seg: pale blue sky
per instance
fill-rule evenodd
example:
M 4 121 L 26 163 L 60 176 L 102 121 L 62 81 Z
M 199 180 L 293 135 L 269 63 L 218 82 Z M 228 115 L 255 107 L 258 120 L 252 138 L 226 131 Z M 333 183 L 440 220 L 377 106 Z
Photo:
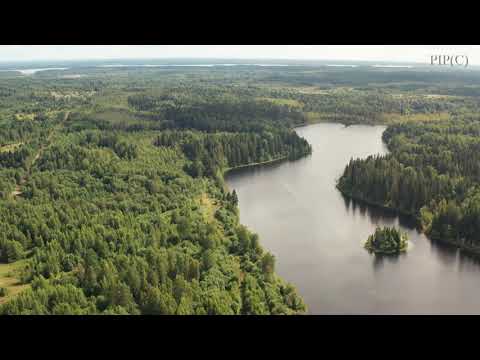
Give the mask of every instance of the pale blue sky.
M 0 61 L 60 60 L 83 59 L 150 58 L 179 58 L 184 57 L 207 58 L 251 58 L 291 59 L 340 60 L 391 61 L 404 62 L 430 62 L 430 56 L 439 53 L 443 54 L 468 55 L 470 64 L 480 64 L 480 46 L 474 45 L 443 45 L 439 46 L 427 45 L 0 45 Z

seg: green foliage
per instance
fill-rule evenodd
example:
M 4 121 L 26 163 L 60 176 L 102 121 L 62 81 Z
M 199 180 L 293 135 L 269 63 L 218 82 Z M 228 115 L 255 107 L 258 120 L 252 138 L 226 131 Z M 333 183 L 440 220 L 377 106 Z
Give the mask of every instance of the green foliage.
M 205 92 L 200 98 L 192 88 L 169 93 L 185 102 L 185 108 L 176 110 L 164 104 L 151 106 L 141 97 L 117 90 L 118 83 L 106 84 L 95 78 L 94 85 L 81 81 L 76 90 L 59 81 L 55 90 L 49 88 L 52 84 L 46 78 L 34 96 L 43 109 L 30 120 L 14 121 L 0 129 L 0 140 L 6 144 L 23 143 L 0 155 L 0 189 L 4 196 L 0 201 L 0 262 L 11 262 L 25 258 L 25 265 L 20 276 L 22 282 L 32 285 L 0 306 L 0 314 L 238 314 L 303 313 L 306 307 L 293 289 L 285 294 L 286 284 L 274 274 L 274 258 L 263 252 L 258 237 L 238 223 L 238 195 L 223 190 L 221 174 L 226 168 L 283 157 L 297 158 L 308 153 L 311 147 L 288 127 L 303 120 L 299 113 L 275 104 L 244 99 L 238 101 L 220 89 Z M 83 93 L 84 98 L 54 106 L 47 101 L 49 91 L 61 93 Z M 85 94 L 93 88 L 104 87 L 104 93 L 90 97 Z M 6 99 L 20 95 L 23 80 L 19 79 L 16 88 L 18 93 L 7 94 Z M 61 109 L 69 109 L 72 115 L 65 117 Z M 11 195 L 16 185 L 21 194 Z M 48 115 L 55 108 L 59 116 Z M 210 97 L 219 99 L 211 104 Z M 208 199 L 207 204 L 198 199 Z
M 225 133 L 207 134 L 196 132 L 164 131 L 154 141 L 155 146 L 179 146 L 190 161 L 184 168 L 187 173 L 194 177 L 206 176 L 215 177 L 218 171 L 250 164 L 270 161 L 276 159 L 287 158 L 294 160 L 311 153 L 311 146 L 294 132 L 287 129 L 282 129 L 271 132 L 267 131 L 260 133 Z
M 406 234 L 403 234 L 394 228 L 385 227 L 383 228 L 377 227 L 374 234 L 370 235 L 367 240 L 365 244 L 365 248 L 370 252 L 377 254 L 397 254 L 406 251 L 408 246 L 408 240 Z
M 16 240 L 8 240 L 2 239 L 0 242 L 0 262 L 4 262 L 9 263 L 22 259 L 25 255 L 24 247 L 23 247 L 22 243 Z M 17 234 L 21 237 L 20 233 Z
M 25 76 L 4 72 L 0 89 L 0 262 L 12 262 L 26 257 L 21 279 L 32 287 L 12 297 L 0 307 L 1 314 L 299 314 L 307 309 L 293 287 L 275 276 L 275 258 L 262 249 L 259 238 L 239 223 L 237 193 L 224 191 L 222 173 L 230 168 L 279 159 L 297 159 L 312 152 L 310 145 L 290 128 L 312 120 L 333 120 L 345 123 L 378 123 L 422 115 L 433 122 L 397 124 L 386 131 L 385 138 L 392 152 L 390 156 L 351 161 L 338 185 L 344 193 L 421 216 L 434 238 L 449 238 L 478 243 L 479 195 L 475 185 L 480 179 L 478 135 L 478 120 L 467 117 L 478 108 L 478 72 L 393 71 L 364 68 L 350 69 L 298 66 L 281 68 L 242 66 L 228 67 L 163 69 L 155 68 L 110 69 L 82 66 L 82 78 L 71 79 L 61 77 L 81 70 L 76 69 Z M 438 114 L 456 121 L 436 121 Z M 209 209 L 200 199 L 209 198 Z
M 389 126 L 383 136 L 392 154 L 383 157 L 376 156 L 361 160 L 353 160 L 347 165 L 338 185 L 339 189 L 346 194 L 355 198 L 395 209 L 416 217 L 423 228 L 432 239 L 456 244 L 467 248 L 479 246 L 478 228 L 479 210 L 478 181 L 480 181 L 480 123 L 476 116 L 461 115 L 451 120 L 431 122 L 405 123 Z

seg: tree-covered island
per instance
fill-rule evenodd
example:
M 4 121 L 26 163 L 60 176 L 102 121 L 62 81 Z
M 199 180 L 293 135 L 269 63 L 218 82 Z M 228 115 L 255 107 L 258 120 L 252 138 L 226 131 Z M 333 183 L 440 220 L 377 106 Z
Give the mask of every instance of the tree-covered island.
M 398 254 L 407 250 L 408 246 L 408 239 L 406 234 L 401 232 L 394 228 L 384 227 L 377 227 L 374 234 L 370 235 L 366 243 L 365 242 L 365 247 L 369 252 L 377 254 L 388 254 L 386 255 Z

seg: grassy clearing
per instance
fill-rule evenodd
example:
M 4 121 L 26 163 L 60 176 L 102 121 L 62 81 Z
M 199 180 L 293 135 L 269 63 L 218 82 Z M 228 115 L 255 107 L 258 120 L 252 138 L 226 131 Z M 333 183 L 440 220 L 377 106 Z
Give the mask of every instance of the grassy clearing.
M 314 86 L 308 86 L 306 87 L 299 87 L 291 88 L 294 90 L 299 93 L 305 94 L 322 95 L 326 94 L 331 93 L 332 90 L 328 89 L 326 89 Z
M 267 101 L 271 102 L 277 105 L 287 105 L 293 107 L 303 107 L 303 104 L 300 102 L 296 100 L 292 99 L 276 98 L 261 97 L 256 100 Z
M 218 205 L 205 193 L 202 193 L 199 199 L 200 207 L 207 221 L 213 221 L 214 219 L 214 215 L 217 209 L 218 209 Z
M 446 112 L 438 113 L 424 114 L 420 113 L 407 115 L 403 115 L 394 113 L 387 113 L 381 114 L 381 117 L 373 123 L 380 124 L 392 124 L 402 122 L 417 122 L 436 121 L 440 121 L 447 120 L 451 118 L 450 114 Z M 343 114 L 312 112 L 305 112 L 308 124 L 311 124 L 323 122 L 341 122 L 345 121 L 349 119 L 349 115 Z
M 16 120 L 21 121 L 33 121 L 35 117 L 35 114 L 33 113 L 16 113 L 15 116 Z
M 453 99 L 460 99 L 463 97 L 459 96 L 452 95 L 438 94 L 425 94 L 424 96 L 429 99 L 433 99 L 437 100 L 442 99 L 448 100 Z
M 331 118 L 332 114 L 326 114 L 318 112 L 305 112 L 305 115 L 307 119 L 307 123 L 311 124 L 320 122 L 325 121 L 327 121 Z
M 14 151 L 23 144 L 23 142 L 19 142 L 19 143 L 10 144 L 2 146 L 0 146 L 0 153 L 5 152 L 9 152 Z
M 446 120 L 450 119 L 451 115 L 445 111 L 441 113 L 425 114 L 420 114 L 422 113 L 408 115 L 392 114 L 383 114 L 383 117 L 386 123 L 409 122 L 416 122 L 435 121 L 439 121 Z
M 5 288 L 7 291 L 7 295 L 3 297 L 0 297 L 0 304 L 4 303 L 22 291 L 23 291 L 31 285 L 25 284 L 20 284 L 19 276 L 19 272 L 24 265 L 26 260 L 22 260 L 13 263 L 5 264 L 0 264 L 0 288 Z
M 51 96 L 57 100 L 60 99 L 69 99 L 67 100 L 74 98 L 85 99 L 92 96 L 97 92 L 93 91 L 85 91 L 81 93 L 78 91 L 71 91 L 62 93 L 60 92 L 54 91 L 50 91 L 50 96 Z

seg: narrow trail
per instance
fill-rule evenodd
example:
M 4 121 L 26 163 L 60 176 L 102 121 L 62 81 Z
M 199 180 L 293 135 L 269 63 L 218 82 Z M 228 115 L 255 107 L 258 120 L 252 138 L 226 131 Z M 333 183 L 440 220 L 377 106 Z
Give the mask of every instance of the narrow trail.
M 12 191 L 11 195 L 15 200 L 17 196 L 22 195 L 22 186 L 26 183 L 28 179 L 31 174 L 31 170 L 36 162 L 41 156 L 44 150 L 50 145 L 53 134 L 61 127 L 63 126 L 63 123 L 67 121 L 71 111 L 66 111 L 62 122 L 61 122 L 52 128 L 47 138 L 45 143 L 41 145 L 38 151 L 28 166 L 25 174 L 21 178 L 19 182 L 15 187 L 14 191 Z

